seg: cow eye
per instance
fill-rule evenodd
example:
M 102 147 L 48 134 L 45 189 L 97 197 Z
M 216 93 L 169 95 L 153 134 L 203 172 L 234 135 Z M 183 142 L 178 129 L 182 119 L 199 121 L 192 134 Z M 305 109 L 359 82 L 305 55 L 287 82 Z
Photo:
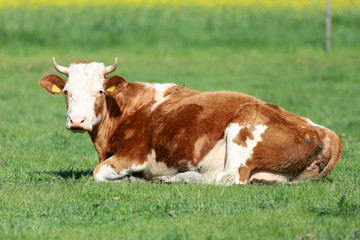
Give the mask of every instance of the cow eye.
M 98 93 L 100 95 L 104 94 L 105 92 L 103 90 L 99 90 Z
M 72 94 L 67 90 L 63 90 L 64 95 L 68 97 L 72 97 Z

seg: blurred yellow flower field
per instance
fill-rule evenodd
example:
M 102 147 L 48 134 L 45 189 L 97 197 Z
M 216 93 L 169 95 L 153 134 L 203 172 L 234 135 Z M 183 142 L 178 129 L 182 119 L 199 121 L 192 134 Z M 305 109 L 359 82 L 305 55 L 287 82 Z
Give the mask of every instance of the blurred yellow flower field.
M 150 7 L 156 5 L 167 5 L 173 7 L 200 6 L 207 7 L 230 6 L 258 7 L 271 9 L 274 8 L 289 8 L 301 10 L 310 7 L 324 7 L 327 0 L 253 0 L 78 0 L 75 2 L 72 0 L 55 0 L 51 1 L 47 0 L 18 0 L 8 1 L 2 0 L 0 3 L 0 7 L 10 6 L 13 7 L 25 6 L 29 7 L 52 6 L 62 6 L 75 5 L 79 6 L 90 5 L 110 5 L 119 4 Z M 360 7 L 360 0 L 338 0 L 336 1 L 332 1 L 332 5 L 333 9 L 338 10 L 349 8 Z

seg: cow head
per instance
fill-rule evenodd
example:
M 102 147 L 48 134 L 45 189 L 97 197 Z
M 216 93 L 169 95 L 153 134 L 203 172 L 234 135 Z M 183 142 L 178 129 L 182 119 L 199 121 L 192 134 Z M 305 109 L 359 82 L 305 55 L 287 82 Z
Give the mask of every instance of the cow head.
M 127 83 L 125 79 L 120 76 L 113 76 L 107 79 L 106 75 L 114 71 L 117 66 L 117 58 L 115 58 L 114 64 L 106 67 L 103 63 L 92 62 L 88 63 L 82 62 L 76 62 L 67 67 L 61 66 L 57 64 L 53 57 L 53 62 L 55 69 L 59 72 L 68 76 L 68 79 L 66 80 L 54 74 L 43 77 L 40 81 L 40 85 L 53 95 L 62 93 L 65 95 L 67 104 L 67 115 L 66 128 L 74 132 L 83 132 L 87 131 L 91 132 L 94 127 L 99 124 L 103 116 L 106 106 L 106 95 L 113 95 L 120 91 Z

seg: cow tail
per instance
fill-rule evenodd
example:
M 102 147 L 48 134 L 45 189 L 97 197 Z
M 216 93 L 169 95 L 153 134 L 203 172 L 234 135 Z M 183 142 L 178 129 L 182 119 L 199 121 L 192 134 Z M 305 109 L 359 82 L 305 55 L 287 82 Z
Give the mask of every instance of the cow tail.
M 329 139 L 330 145 L 331 155 L 330 159 L 325 167 L 313 180 L 320 180 L 328 175 L 332 170 L 335 166 L 339 160 L 341 156 L 342 152 L 342 143 L 340 134 L 338 137 L 333 131 L 327 129 L 327 135 Z

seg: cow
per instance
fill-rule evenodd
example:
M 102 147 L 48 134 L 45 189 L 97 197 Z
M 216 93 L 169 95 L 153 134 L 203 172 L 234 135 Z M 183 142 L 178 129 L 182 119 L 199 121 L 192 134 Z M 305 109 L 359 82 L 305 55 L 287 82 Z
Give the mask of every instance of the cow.
M 60 66 L 53 57 L 53 65 L 58 72 L 67 76 L 67 80 L 55 74 L 47 75 L 40 80 L 40 85 L 53 95 L 61 93 L 65 95 L 67 107 L 66 129 L 75 132 L 88 132 L 99 157 L 99 163 L 93 172 L 93 178 L 97 181 L 117 181 L 136 174 L 146 179 L 172 183 L 181 182 L 229 185 L 255 183 L 286 183 L 310 180 L 320 180 L 329 174 L 339 160 L 342 150 L 342 141 L 334 132 L 307 119 L 289 112 L 279 107 L 243 93 L 226 91 L 208 92 L 201 92 L 189 89 L 184 86 L 168 83 L 129 82 L 119 75 L 108 77 L 117 68 L 117 57 L 112 65 L 106 67 L 104 63 L 79 61 L 73 63 L 68 67 Z

